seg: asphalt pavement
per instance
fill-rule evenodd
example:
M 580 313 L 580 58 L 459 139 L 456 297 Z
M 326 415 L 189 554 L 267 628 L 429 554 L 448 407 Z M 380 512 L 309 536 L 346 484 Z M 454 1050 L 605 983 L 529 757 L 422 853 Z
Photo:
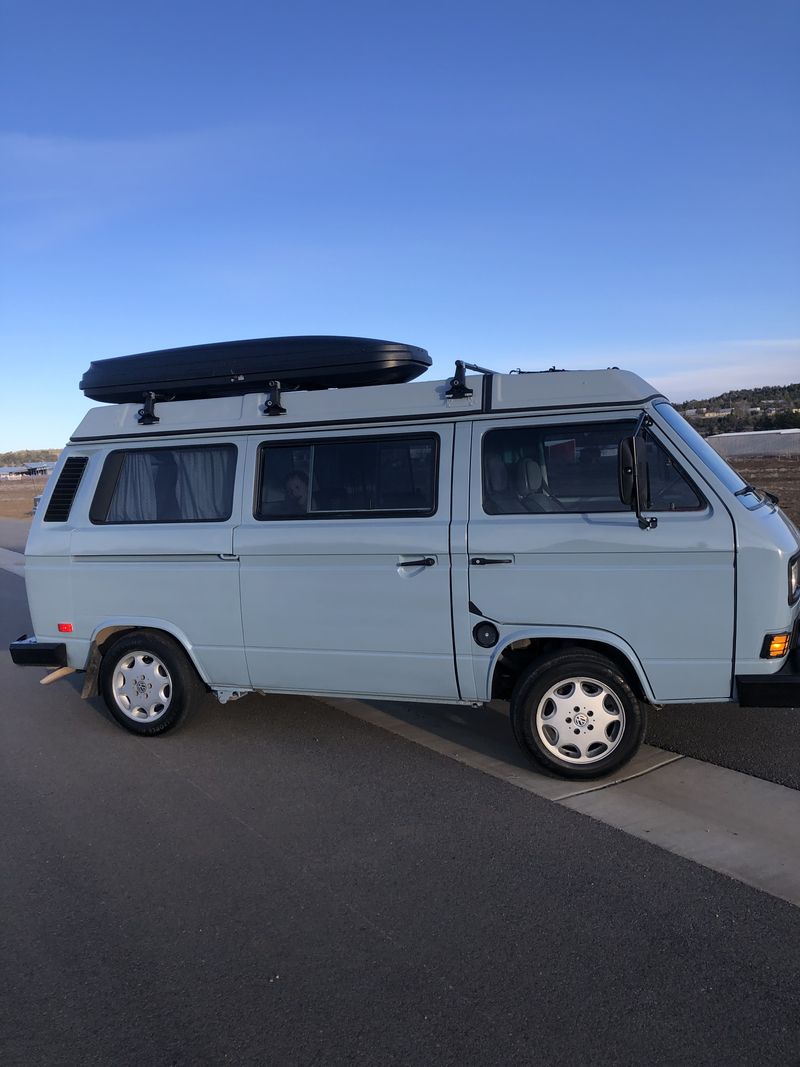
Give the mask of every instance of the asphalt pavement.
M 797 1006 L 799 911 L 790 905 L 306 698 L 250 697 L 222 708 L 209 698 L 185 728 L 158 740 L 133 738 L 110 721 L 98 702 L 81 702 L 74 679 L 39 687 L 40 670 L 15 668 L 5 656 L 0 659 L 0 785 L 3 907 L 0 913 L 0 1061 L 5 1066 L 39 1064 L 410 1064 L 449 1063 L 636 1064 L 787 1064 L 800 1059 Z M 21 579 L 0 571 L 0 642 L 12 639 L 27 623 Z
M 647 743 L 800 790 L 800 709 L 742 708 L 735 704 L 670 705 L 659 709 L 648 709 Z

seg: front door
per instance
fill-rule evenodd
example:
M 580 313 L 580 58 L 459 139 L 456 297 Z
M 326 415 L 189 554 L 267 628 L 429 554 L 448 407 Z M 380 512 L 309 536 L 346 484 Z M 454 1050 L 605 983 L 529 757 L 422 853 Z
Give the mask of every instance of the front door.
M 234 533 L 234 552 L 239 556 L 244 635 L 251 685 L 260 690 L 395 697 L 457 698 L 450 607 L 450 487 L 454 427 L 417 425 L 411 429 L 275 435 L 251 442 L 247 475 L 257 487 L 252 509 Z
M 650 514 L 659 518 L 656 529 L 640 530 L 636 517 L 620 502 L 617 483 L 617 445 L 633 431 L 635 412 L 629 415 L 528 418 L 476 423 L 473 428 L 470 510 L 468 533 L 469 596 L 481 614 L 509 627 L 537 627 L 544 637 L 548 629 L 568 628 L 593 640 L 602 631 L 625 641 L 640 659 L 657 700 L 727 699 L 731 691 L 734 615 L 734 544 L 731 518 L 709 487 L 693 484 L 655 435 L 648 443 Z M 486 686 L 486 657 L 475 657 L 477 691 Z

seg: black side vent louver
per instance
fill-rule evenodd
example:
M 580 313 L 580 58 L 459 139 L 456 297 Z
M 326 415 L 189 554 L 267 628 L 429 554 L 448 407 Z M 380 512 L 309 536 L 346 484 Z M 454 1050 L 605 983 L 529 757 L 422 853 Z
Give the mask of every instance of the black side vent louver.
M 89 457 L 71 457 L 66 460 L 53 491 L 44 518 L 44 522 L 62 522 L 68 519 L 71 507 Z

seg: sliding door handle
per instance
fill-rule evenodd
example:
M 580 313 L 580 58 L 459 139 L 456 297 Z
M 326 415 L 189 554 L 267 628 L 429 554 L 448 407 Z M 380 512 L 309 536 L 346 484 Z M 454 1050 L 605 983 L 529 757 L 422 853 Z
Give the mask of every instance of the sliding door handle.
M 513 558 L 497 558 L 475 557 L 470 558 L 470 564 L 476 566 L 480 566 L 500 564 L 513 564 Z

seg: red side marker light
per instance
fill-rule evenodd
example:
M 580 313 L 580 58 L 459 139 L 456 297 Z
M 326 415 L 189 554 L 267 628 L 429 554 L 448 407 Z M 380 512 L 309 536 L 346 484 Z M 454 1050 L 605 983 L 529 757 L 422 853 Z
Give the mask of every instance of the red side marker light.
M 60 633 L 73 633 L 73 623 L 64 623 L 58 623 L 57 628 Z

